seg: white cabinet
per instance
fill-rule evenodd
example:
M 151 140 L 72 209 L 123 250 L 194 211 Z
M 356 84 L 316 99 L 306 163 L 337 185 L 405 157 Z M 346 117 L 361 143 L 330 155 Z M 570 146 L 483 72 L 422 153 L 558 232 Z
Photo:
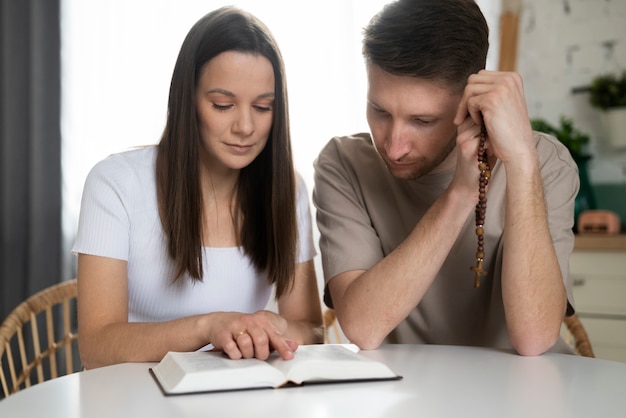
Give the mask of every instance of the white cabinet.
M 626 362 L 626 249 L 599 246 L 598 249 L 592 249 L 585 245 L 577 245 L 570 258 L 570 274 L 574 284 L 574 295 L 576 311 L 588 334 L 594 351 L 597 358 Z

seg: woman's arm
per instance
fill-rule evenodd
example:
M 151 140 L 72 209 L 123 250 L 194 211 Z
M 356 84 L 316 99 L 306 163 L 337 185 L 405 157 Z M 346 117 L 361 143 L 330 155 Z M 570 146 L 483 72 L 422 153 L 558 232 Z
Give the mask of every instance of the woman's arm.
M 197 332 L 202 317 L 191 317 L 164 323 L 128 323 L 128 298 L 127 265 L 125 261 L 104 257 L 78 254 L 78 315 L 79 347 L 83 364 L 87 369 L 122 362 L 159 361 L 167 351 L 191 351 L 203 346 L 203 340 Z
M 314 344 L 323 342 L 323 329 L 321 307 L 313 259 L 296 265 L 296 275 L 293 287 L 290 292 L 280 298 L 278 302 L 279 314 L 288 321 L 288 327 L 285 337 L 295 341 L 299 344 Z
M 296 345 L 291 340 L 304 343 L 312 340 L 313 324 L 307 326 L 306 321 L 315 322 L 314 302 L 301 302 L 299 309 L 307 313 L 299 316 L 291 308 L 287 310 L 286 319 L 267 311 L 262 311 L 252 314 L 245 314 L 234 312 L 219 312 L 192 316 L 164 322 L 128 323 L 128 298 L 127 265 L 125 261 L 104 257 L 78 254 L 78 313 L 79 345 L 82 363 L 88 369 L 123 362 L 159 361 L 168 351 L 194 351 L 210 343 L 233 358 L 250 357 L 266 359 L 273 348 L 284 358 L 292 358 Z M 305 293 L 311 286 L 310 279 L 299 279 L 289 297 L 306 298 Z M 321 323 L 320 305 L 317 300 L 318 323 Z M 314 296 L 318 298 L 313 272 Z M 299 265 L 297 272 L 299 278 L 303 267 Z M 295 303 L 288 302 L 288 307 L 297 307 Z

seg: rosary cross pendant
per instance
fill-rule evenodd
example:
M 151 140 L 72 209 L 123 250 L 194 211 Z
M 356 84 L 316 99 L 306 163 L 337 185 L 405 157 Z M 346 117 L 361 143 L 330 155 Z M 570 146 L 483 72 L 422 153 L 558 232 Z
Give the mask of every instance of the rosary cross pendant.
M 478 258 L 476 266 L 471 266 L 470 268 L 474 273 L 474 287 L 477 288 L 480 286 L 480 280 L 486 276 L 487 272 L 487 271 L 483 269 L 483 265 L 482 267 L 483 261 L 479 259 Z

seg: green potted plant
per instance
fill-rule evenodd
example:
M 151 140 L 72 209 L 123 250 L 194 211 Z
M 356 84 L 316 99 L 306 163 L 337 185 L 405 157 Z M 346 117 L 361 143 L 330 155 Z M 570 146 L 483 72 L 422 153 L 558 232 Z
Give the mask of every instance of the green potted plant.
M 614 73 L 610 73 L 597 76 L 591 80 L 589 101 L 592 106 L 602 111 L 603 122 L 605 126 L 605 133 L 610 144 L 615 147 L 626 147 L 626 70 L 622 72 L 621 76 Z
M 578 163 L 582 160 L 588 160 L 590 156 L 587 151 L 587 146 L 590 139 L 589 135 L 583 133 L 574 127 L 572 119 L 560 115 L 559 125 L 555 126 L 540 118 L 531 119 L 531 125 L 534 130 L 553 135 L 555 137 L 567 147 L 575 161 Z
M 531 125 L 534 130 L 546 133 L 554 136 L 567 147 L 578 167 L 579 173 L 580 185 L 578 194 L 575 200 L 574 217 L 575 224 L 574 231 L 578 230 L 576 225 L 578 217 L 583 211 L 588 210 L 596 209 L 596 203 L 595 196 L 590 181 L 588 173 L 588 162 L 592 158 L 586 148 L 591 137 L 575 128 L 572 120 L 562 115 L 559 121 L 559 125 L 555 126 L 540 118 L 531 119 Z

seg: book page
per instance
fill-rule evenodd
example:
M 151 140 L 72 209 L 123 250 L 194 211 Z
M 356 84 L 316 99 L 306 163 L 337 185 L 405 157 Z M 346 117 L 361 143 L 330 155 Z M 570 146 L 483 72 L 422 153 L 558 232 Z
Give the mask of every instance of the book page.
M 401 378 L 392 371 L 384 364 L 360 355 L 356 346 L 337 344 L 299 345 L 292 360 L 282 360 L 275 351 L 267 361 L 253 359 L 230 360 L 223 352 L 169 352 L 151 371 L 165 394 L 176 394 L 260 388 L 276 388 L 284 386 L 291 382 L 298 385 L 307 382 L 339 382 L 344 381 L 397 379 Z
M 278 370 L 271 366 L 267 362 L 256 359 L 249 359 L 231 360 L 222 352 L 189 352 L 181 353 L 169 352 L 152 370 L 166 393 L 184 393 L 267 387 L 277 387 L 286 381 L 286 377 Z
M 355 352 L 359 348 L 338 344 L 323 344 L 319 345 L 305 345 L 298 347 L 293 359 L 287 361 L 272 356 L 268 362 L 288 377 L 289 381 L 298 384 L 305 382 L 339 381 L 395 378 L 399 377 L 384 364 L 362 356 Z

